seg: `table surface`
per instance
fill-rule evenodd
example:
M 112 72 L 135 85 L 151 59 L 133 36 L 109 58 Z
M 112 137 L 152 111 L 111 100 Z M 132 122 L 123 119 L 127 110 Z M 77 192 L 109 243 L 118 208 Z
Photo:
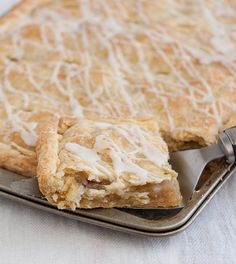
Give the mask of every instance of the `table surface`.
M 236 180 L 233 176 L 213 199 L 203 212 L 187 230 L 181 233 L 171 237 L 159 238 L 151 238 L 134 236 L 109 230 L 57 216 L 25 206 L 0 197 L 0 262 L 4 264 L 51 263 L 63 264 L 68 263 L 100 263 L 104 264 L 123 263 L 143 263 L 147 264 L 152 263 L 164 264 L 185 263 L 229 264 L 236 263 Z M 13 4 L 18 0 L 0 0 L 0 13 L 4 12 Z

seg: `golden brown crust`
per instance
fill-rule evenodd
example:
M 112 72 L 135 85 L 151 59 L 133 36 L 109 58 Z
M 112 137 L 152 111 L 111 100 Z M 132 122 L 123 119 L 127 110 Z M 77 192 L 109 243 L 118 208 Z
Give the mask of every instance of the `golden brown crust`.
M 36 176 L 36 171 L 37 163 L 36 156 L 35 152 L 32 147 L 28 146 L 23 142 L 21 137 L 19 133 L 15 131 L 11 131 L 11 126 L 7 121 L 5 117 L 2 112 L 2 107 L 0 110 L 0 118 L 1 122 L 0 133 L 0 167 L 7 169 L 28 177 Z M 14 6 L 13 8 L 0 18 L 0 31 L 3 37 L 5 32 L 7 34 L 11 30 L 19 26 L 24 21 L 26 16 L 30 14 L 31 11 L 43 4 L 50 2 L 49 0 L 24 0 Z M 2 45 L 1 52 L 4 52 L 4 47 Z M 0 98 L 3 100 L 7 100 L 4 98 Z M 31 115 L 34 116 L 34 113 Z M 2 105 L 2 101 L 0 102 Z
M 227 121 L 224 125 L 223 130 L 226 129 L 236 126 L 236 115 L 232 115 Z
M 59 135 L 57 134 L 59 118 L 54 116 L 50 117 L 40 124 L 39 131 L 39 138 L 37 144 L 36 152 L 38 153 L 37 158 L 38 164 L 37 171 L 37 175 L 40 175 L 39 180 L 39 186 L 42 192 L 46 193 L 47 191 L 52 192 L 54 191 L 53 186 L 51 180 L 56 173 L 58 162 L 59 141 L 58 139 Z
M 42 123 L 50 117 L 51 113 L 39 111 L 35 113 L 22 113 L 22 118 L 27 126 L 25 128 L 20 125 L 15 124 L 15 128 L 7 122 L 0 127 L 0 167 L 13 171 L 25 176 L 36 176 L 37 158 L 36 160 L 35 146 L 30 144 L 36 144 L 37 137 L 38 131 L 38 124 Z
M 30 153 L 26 153 L 29 155 L 25 155 L 21 152 L 16 149 L 10 147 L 10 146 L 0 143 L 0 167 L 10 170 L 25 176 L 31 177 L 36 176 L 36 168 L 37 164 L 36 157 L 34 152 Z

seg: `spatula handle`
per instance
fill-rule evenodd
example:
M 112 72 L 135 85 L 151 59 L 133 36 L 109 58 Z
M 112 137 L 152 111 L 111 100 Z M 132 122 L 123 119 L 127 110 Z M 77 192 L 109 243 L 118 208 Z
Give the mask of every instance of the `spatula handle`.
M 236 127 L 231 127 L 231 128 L 224 130 L 223 133 L 220 134 L 218 143 L 221 149 L 224 153 L 229 164 L 230 163 L 234 163 L 236 160 L 235 158 L 236 154 Z

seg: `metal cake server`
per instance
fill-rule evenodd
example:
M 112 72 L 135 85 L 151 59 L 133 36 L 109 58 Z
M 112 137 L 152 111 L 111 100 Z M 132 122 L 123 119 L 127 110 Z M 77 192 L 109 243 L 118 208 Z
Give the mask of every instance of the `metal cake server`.
M 218 139 L 218 143 L 202 148 L 198 149 L 194 149 L 170 153 L 170 163 L 173 169 L 178 172 L 178 179 L 182 195 L 185 202 L 189 200 L 192 196 L 195 191 L 203 171 L 207 164 L 212 161 L 221 158 L 225 158 L 228 164 L 232 164 L 235 163 L 236 149 L 236 126 L 231 128 L 227 129 L 220 134 Z
M 219 158 L 223 158 L 224 157 L 229 164 L 235 163 L 236 145 L 236 127 L 232 127 L 222 132 L 219 136 L 218 143 L 204 148 L 181 151 L 170 153 L 170 163 L 174 170 L 178 171 L 178 180 L 180 185 L 181 193 L 183 197 L 183 202 L 179 207 L 159 208 L 152 208 L 148 209 L 144 208 L 138 208 L 126 209 L 124 210 L 140 209 L 144 210 L 167 211 L 171 213 L 173 212 L 177 212 L 185 206 L 195 192 L 199 180 L 204 169 L 209 162 Z M 19 195 L 32 198 L 37 202 L 46 202 L 45 199 L 39 190 L 37 180 L 36 178 L 26 178 L 8 171 L 4 171 L 4 177 L 0 177 L 0 187 L 7 191 L 13 195 Z

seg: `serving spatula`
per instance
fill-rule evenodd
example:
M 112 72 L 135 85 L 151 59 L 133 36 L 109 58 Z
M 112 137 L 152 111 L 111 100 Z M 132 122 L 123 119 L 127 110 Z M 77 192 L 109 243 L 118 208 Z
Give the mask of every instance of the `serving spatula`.
M 170 153 L 170 163 L 173 169 L 178 172 L 178 179 L 180 187 L 184 202 L 188 201 L 194 193 L 203 171 L 207 164 L 212 161 L 221 158 L 225 158 L 228 164 L 232 164 L 235 162 L 236 148 L 236 126 L 231 128 L 227 129 L 220 134 L 218 139 L 218 143 L 203 148 L 180 151 Z

